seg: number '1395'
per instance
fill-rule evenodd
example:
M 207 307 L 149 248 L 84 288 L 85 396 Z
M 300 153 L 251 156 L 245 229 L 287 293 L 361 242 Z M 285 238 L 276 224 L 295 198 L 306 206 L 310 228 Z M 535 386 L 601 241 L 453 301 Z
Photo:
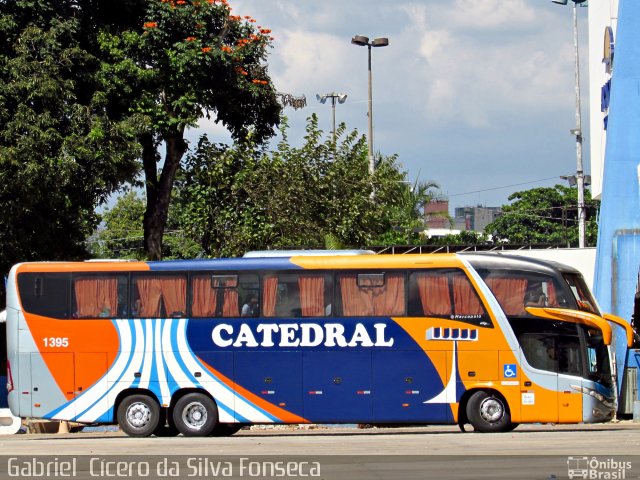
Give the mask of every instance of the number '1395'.
M 43 339 L 44 345 L 46 347 L 61 347 L 59 348 L 67 347 L 69 346 L 69 342 L 67 337 L 48 337 Z

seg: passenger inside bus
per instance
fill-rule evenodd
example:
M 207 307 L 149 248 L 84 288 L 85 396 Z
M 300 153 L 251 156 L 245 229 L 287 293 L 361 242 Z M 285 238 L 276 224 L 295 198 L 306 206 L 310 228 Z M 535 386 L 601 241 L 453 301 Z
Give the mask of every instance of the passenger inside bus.
M 258 317 L 259 311 L 258 298 L 254 295 L 250 295 L 247 299 L 241 310 L 241 317 Z

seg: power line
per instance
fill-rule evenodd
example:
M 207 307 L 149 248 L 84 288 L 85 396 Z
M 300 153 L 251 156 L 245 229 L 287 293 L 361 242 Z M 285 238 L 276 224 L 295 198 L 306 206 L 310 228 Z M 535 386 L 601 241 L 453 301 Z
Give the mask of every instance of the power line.
M 448 195 L 450 197 L 467 195 L 476 193 L 480 193 L 484 192 L 508 188 L 525 185 L 551 180 L 559 178 L 559 176 L 553 176 L 555 177 L 550 177 L 531 181 L 525 182 L 509 185 L 484 189 L 473 191 L 461 193 L 452 194 Z

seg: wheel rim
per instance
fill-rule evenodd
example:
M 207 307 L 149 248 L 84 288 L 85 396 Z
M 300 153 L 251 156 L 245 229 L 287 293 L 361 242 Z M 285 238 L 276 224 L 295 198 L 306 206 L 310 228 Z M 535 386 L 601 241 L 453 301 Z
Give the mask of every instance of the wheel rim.
M 199 430 L 206 424 L 208 416 L 207 410 L 205 406 L 201 403 L 197 402 L 192 402 L 187 405 L 183 410 L 182 415 L 182 419 L 185 425 L 187 425 L 190 429 Z
M 504 410 L 504 406 L 501 401 L 494 397 L 490 397 L 483 400 L 480 406 L 480 412 L 481 416 L 486 422 L 494 424 L 500 421 L 503 417 L 505 412 Z
M 127 408 L 126 415 L 127 422 L 134 428 L 141 429 L 148 425 L 151 422 L 152 414 L 150 407 L 146 404 L 142 402 L 135 402 Z

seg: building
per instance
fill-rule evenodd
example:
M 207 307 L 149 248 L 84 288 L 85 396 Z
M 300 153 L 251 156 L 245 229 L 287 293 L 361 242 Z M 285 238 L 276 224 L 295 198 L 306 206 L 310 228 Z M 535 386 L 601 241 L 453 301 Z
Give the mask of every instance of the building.
M 502 214 L 502 207 L 497 207 L 470 206 L 466 207 L 460 207 L 455 209 L 455 214 L 454 223 L 455 227 L 464 230 L 471 230 L 479 232 L 484 232 L 486 226 L 493 222 L 496 218 Z
M 431 200 L 424 208 L 425 219 L 425 223 L 428 229 L 450 229 L 449 206 L 448 200 L 440 198 L 436 198 Z

